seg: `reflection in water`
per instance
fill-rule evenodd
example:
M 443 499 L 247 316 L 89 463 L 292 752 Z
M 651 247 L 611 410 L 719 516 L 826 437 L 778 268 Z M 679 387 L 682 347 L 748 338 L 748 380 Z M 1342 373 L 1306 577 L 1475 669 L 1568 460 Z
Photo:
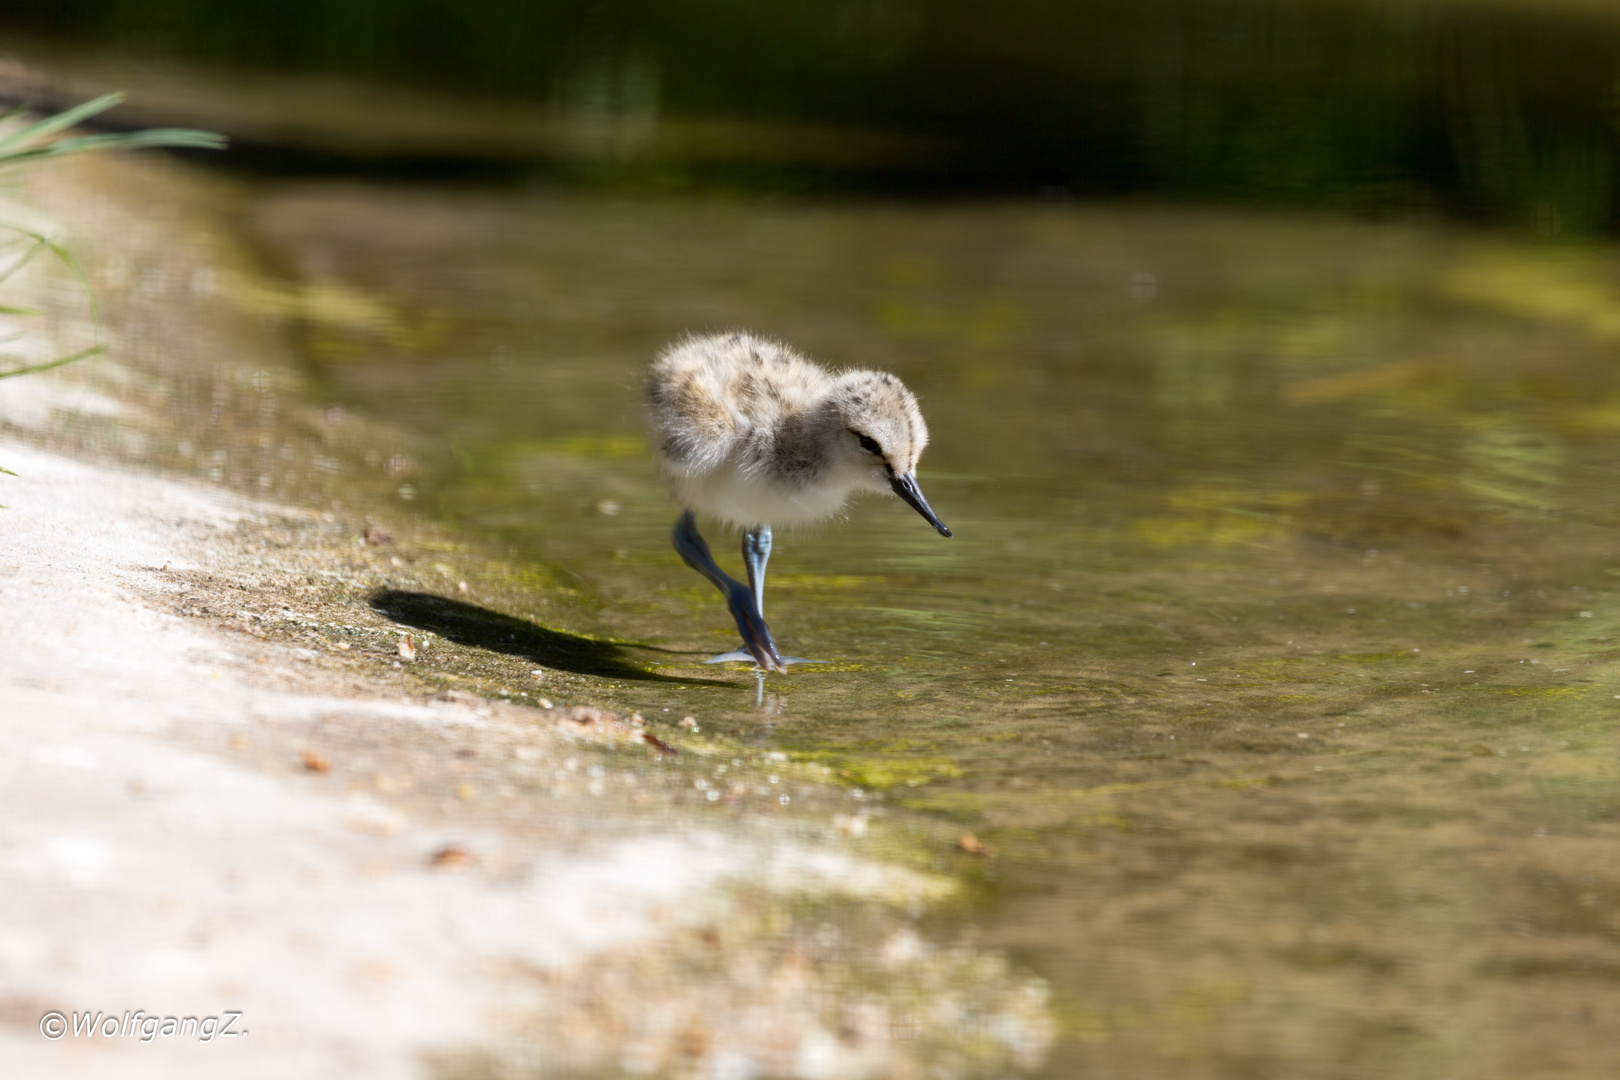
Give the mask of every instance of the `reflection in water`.
M 1558 1060 L 1594 1076 L 1620 1069 L 1617 833 L 1620 525 L 1620 372 L 1611 361 L 1620 276 L 1612 251 L 1526 246 L 1447 229 L 1130 208 L 814 206 L 519 198 L 360 186 L 286 185 L 255 196 L 245 216 L 281 266 L 323 250 L 322 284 L 289 282 L 284 295 L 349 297 L 283 309 L 326 396 L 419 434 L 409 457 L 339 424 L 320 434 L 332 467 L 403 515 L 427 513 L 463 542 L 500 552 L 481 587 L 510 611 L 546 605 L 548 626 L 421 593 L 378 597 L 392 619 L 580 675 L 577 696 L 649 715 L 699 715 L 704 731 L 770 746 L 914 815 L 890 837 L 970 830 L 1000 853 L 993 859 L 915 849 L 971 883 L 983 939 L 1051 980 L 1062 1025 L 1051 1076 L 1523 1076 Z M 732 626 L 664 542 L 671 510 L 646 451 L 637 385 L 649 356 L 674 334 L 740 326 L 794 340 L 826 363 L 892 369 L 919 393 L 935 434 L 921 478 L 960 539 L 941 545 L 894 499 L 853 505 L 854 527 L 816 531 L 781 549 L 773 602 L 798 651 L 837 663 L 759 680 L 704 671 L 696 660 L 731 645 Z M 647 641 L 651 678 L 612 641 Z M 390 311 L 410 333 L 334 314 Z

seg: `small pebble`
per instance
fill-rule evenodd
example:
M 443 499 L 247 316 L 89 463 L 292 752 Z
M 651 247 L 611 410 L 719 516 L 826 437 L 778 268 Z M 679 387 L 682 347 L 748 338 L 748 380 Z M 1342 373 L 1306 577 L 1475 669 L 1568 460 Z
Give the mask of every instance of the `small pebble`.
M 462 847 L 455 845 L 448 845 L 437 850 L 430 855 L 429 862 L 431 866 L 443 868 L 460 866 L 465 865 L 473 861 L 473 856 Z
M 863 813 L 855 815 L 834 815 L 833 822 L 835 828 L 844 835 L 853 838 L 863 837 L 867 831 L 867 817 Z

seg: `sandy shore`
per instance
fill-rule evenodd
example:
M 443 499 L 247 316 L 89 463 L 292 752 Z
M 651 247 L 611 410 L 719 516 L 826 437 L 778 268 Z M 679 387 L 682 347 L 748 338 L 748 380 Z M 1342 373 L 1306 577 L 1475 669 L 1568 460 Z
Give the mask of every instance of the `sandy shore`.
M 163 610 L 165 598 L 184 604 L 191 580 L 240 572 L 241 536 L 299 515 L 202 488 L 0 443 L 8 468 L 4 563 L 0 563 L 0 684 L 7 700 L 0 730 L 0 861 L 8 885 L 0 894 L 0 1055 L 14 1076 L 481 1076 L 479 1069 L 619 1068 L 664 1075 L 911 1076 L 919 1044 L 894 1038 L 905 1008 L 972 989 L 979 1026 L 996 1032 L 997 1057 L 1035 1063 L 1049 1038 L 1041 986 L 966 948 L 933 948 L 906 926 L 906 915 L 950 894 L 951 882 L 861 857 L 854 839 L 769 821 L 722 825 L 674 808 L 694 771 L 641 740 L 636 723 L 584 710 L 522 708 L 468 697 L 402 697 L 320 667 L 320 653 Z M 827 942 L 825 925 L 795 930 L 789 909 L 808 900 L 872 905 L 863 941 Z M 229 1036 L 161 1036 L 163 1019 L 236 1014 Z M 871 984 L 840 1003 L 851 947 Z M 93 1036 L 71 1031 L 87 1011 L 119 1022 Z M 53 1012 L 66 1016 L 67 1036 L 41 1029 Z M 826 955 L 800 941 L 814 929 Z
M 676 1076 L 906 1077 L 995 1075 L 1038 1066 L 1053 1036 L 1043 984 L 968 943 L 926 939 L 916 922 L 956 890 L 952 878 L 910 867 L 869 796 L 822 783 L 812 767 L 669 728 L 648 740 L 638 718 L 500 700 L 490 687 L 531 675 L 521 659 L 414 637 L 439 674 L 433 683 L 397 647 L 405 628 L 367 601 L 382 587 L 430 588 L 408 538 L 374 549 L 360 539 L 363 521 L 323 510 L 253 500 L 204 479 L 166 476 L 163 465 L 191 454 L 172 402 L 199 368 L 250 396 L 286 382 L 271 336 L 253 333 L 267 306 L 208 222 L 189 222 L 183 172 L 106 161 L 57 172 L 38 200 L 50 213 L 91 222 L 92 276 L 104 287 L 112 354 L 91 379 L 75 369 L 1 384 L 0 504 L 0 992 L 0 1075 L 37 1077 L 488 1077 L 591 1071 Z M 82 298 L 50 280 L 7 295 L 53 313 L 42 356 L 85 332 L 67 315 Z M 218 302 L 215 282 L 236 280 L 236 311 Z M 458 669 L 475 693 L 443 689 Z M 160 302 L 181 282 L 186 304 Z M 269 446 L 271 427 L 241 436 Z
M 219 632 L 153 609 L 141 596 L 175 591 L 173 571 L 218 569 L 207 540 L 259 511 L 227 497 L 154 478 L 98 469 L 6 444 L 4 458 L 21 475 L 6 484 L 5 561 L 0 567 L 0 623 L 9 628 L 0 666 L 6 704 L 0 746 L 7 812 L 0 816 L 0 854 L 9 886 L 0 895 L 0 978 L 8 1019 L 2 1052 L 20 1075 L 410 1076 L 423 1050 L 473 1044 L 532 995 L 489 966 L 554 968 L 670 930 L 671 914 L 704 910 L 702 892 L 740 869 L 735 850 L 656 838 L 611 843 L 589 855 L 550 851 L 513 874 L 510 846 L 498 829 L 445 825 L 311 778 L 266 775 L 265 755 L 203 753 L 176 742 L 242 744 L 243 729 L 323 720 L 335 725 L 403 724 L 454 743 L 463 729 L 532 728 L 508 707 L 454 703 L 416 704 L 290 688 L 294 651 Z M 240 1014 L 241 1037 L 197 1038 L 42 1038 L 36 1024 L 50 1010 L 142 1011 L 155 1016 Z M 433 868 L 433 855 L 452 840 L 477 866 Z

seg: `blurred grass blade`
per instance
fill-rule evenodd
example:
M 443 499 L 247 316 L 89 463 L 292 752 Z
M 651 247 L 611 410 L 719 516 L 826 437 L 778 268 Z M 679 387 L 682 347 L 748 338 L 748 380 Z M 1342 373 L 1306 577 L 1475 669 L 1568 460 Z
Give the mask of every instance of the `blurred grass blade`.
M 82 135 L 46 142 L 51 137 L 124 101 L 123 92 L 113 92 L 28 125 L 0 138 L 0 168 L 64 155 L 101 150 L 163 147 L 181 149 L 223 149 L 229 140 L 217 133 L 185 128 L 157 128 L 129 132 Z M 0 120 L 16 115 L 21 110 L 19 106 L 0 115 Z
M 8 223 L 0 223 L 0 227 L 13 228 L 27 236 L 33 241 L 28 250 L 9 265 L 0 270 L 0 283 L 4 282 L 25 267 L 42 251 L 46 248 L 48 241 L 44 236 Z
M 78 361 L 103 352 L 108 347 L 104 344 L 98 344 L 75 353 L 37 364 L 0 372 L 0 380 L 46 371 Z
M 56 241 L 46 238 L 45 242 L 48 247 L 75 277 L 86 297 L 89 307 L 96 338 L 100 340 L 101 322 L 98 303 L 88 275 L 76 258 L 64 247 Z
M 101 139 L 112 140 L 104 145 L 120 147 L 155 147 L 201 149 L 224 149 L 230 140 L 220 133 L 188 128 L 153 128 L 117 135 L 85 137 L 86 140 Z M 82 140 L 65 140 L 71 144 Z M 84 149 L 95 149 L 94 145 Z
M 227 141 L 222 135 L 193 129 L 169 128 L 75 136 L 48 141 L 51 137 L 124 101 L 124 93 L 114 92 L 27 125 L 0 138 L 0 168 L 77 153 L 109 149 L 156 147 L 199 149 L 222 149 Z M 49 371 L 105 352 L 107 346 L 100 341 L 102 326 L 98 302 L 88 276 L 81 264 L 65 247 L 47 235 L 16 223 L 0 221 L 0 230 L 9 230 L 17 239 L 0 243 L 0 251 L 9 254 L 12 247 L 26 245 L 23 251 L 0 269 L 0 284 L 8 280 L 34 260 L 41 251 L 49 250 L 74 277 L 89 305 L 95 343 L 86 348 L 42 363 L 27 364 L 0 373 L 0 380 Z M 0 304 L 0 316 L 38 316 L 39 311 Z M 0 123 L 19 115 L 25 107 L 19 106 L 0 112 Z M 21 335 L 10 335 L 0 341 L 8 342 Z M 0 474 L 17 475 L 0 467 Z
M 227 138 L 215 133 L 192 129 L 171 128 L 147 130 L 129 133 L 99 134 L 65 139 L 46 145 L 8 152 L 0 151 L 0 167 L 82 152 L 111 149 L 151 148 L 157 147 L 191 149 L 223 149 L 227 143 Z
M 122 102 L 125 96 L 122 91 L 107 94 L 63 112 L 36 122 L 0 139 L 0 158 L 9 157 L 8 148 L 35 141 L 74 125 Z
M 31 244 L 28 250 L 11 264 L 0 271 L 0 284 L 17 273 L 42 251 L 50 251 L 72 274 L 84 295 L 89 307 L 95 338 L 99 343 L 101 328 L 99 305 L 87 273 L 75 257 L 63 245 L 47 236 L 25 226 L 12 222 L 0 221 L 0 229 L 8 229 L 28 239 Z

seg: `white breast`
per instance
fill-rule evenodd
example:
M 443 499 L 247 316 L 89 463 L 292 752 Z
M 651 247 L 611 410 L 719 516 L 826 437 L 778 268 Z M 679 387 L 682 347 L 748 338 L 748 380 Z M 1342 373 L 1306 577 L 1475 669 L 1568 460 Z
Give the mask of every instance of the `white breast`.
M 783 485 L 756 471 L 742 470 L 729 461 L 712 470 L 697 475 L 672 473 L 670 478 L 677 498 L 683 505 L 699 513 L 744 528 L 760 525 L 781 526 L 808 524 L 826 519 L 839 511 L 855 485 L 830 475 L 811 485 Z

